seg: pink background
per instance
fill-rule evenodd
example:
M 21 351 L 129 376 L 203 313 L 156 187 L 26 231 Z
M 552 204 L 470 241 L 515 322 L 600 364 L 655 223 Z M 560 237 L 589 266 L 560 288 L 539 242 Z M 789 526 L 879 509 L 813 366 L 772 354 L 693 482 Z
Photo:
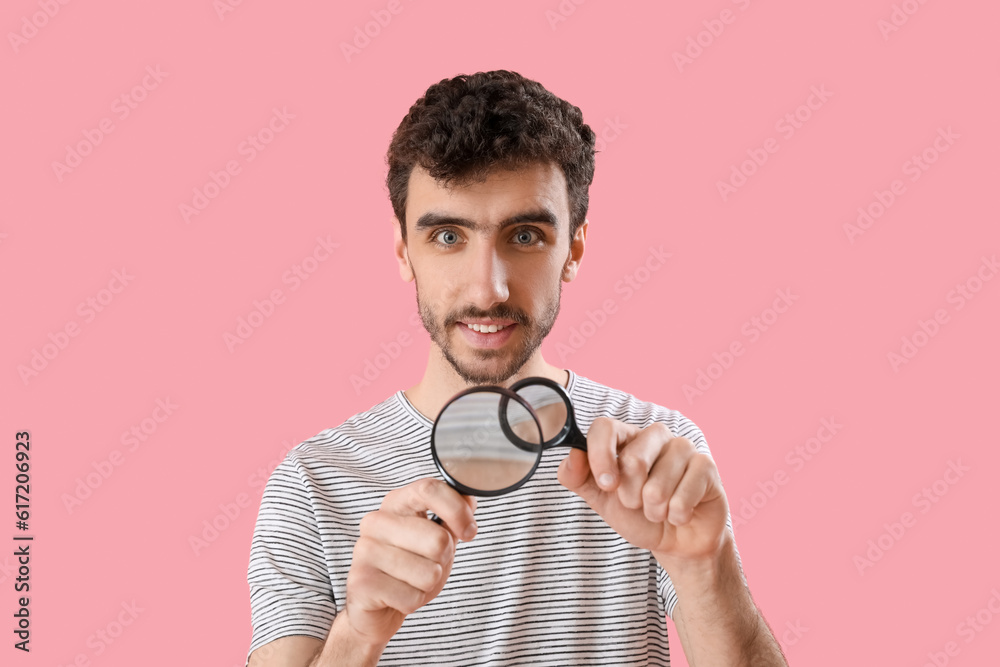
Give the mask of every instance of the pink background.
M 251 635 L 246 563 L 263 481 L 288 448 L 416 383 L 424 369 L 429 337 L 409 319 L 416 310 L 412 285 L 400 282 L 392 254 L 384 155 L 393 129 L 428 85 L 456 74 L 503 68 L 518 71 L 578 106 L 604 141 L 592 189 L 588 243 L 580 277 L 564 290 L 561 316 L 542 349 L 549 362 L 685 413 L 703 429 L 726 484 L 750 588 L 793 664 L 995 665 L 1000 648 L 998 541 L 986 508 L 996 508 L 999 284 L 984 261 L 998 255 L 998 4 L 985 2 L 709 2 L 666 7 L 647 2 L 412 2 L 332 3 L 244 1 L 221 14 L 211 0 L 162 3 L 8 0 L 0 13 L 3 133 L 0 274 L 3 312 L 0 491 L 5 519 L 0 534 L 0 657 L 7 664 L 92 665 L 242 665 Z M 14 534 L 31 534 L 31 654 L 13 650 Z M 27 533 L 14 529 L 14 433 L 31 431 L 31 516 Z M 227 346 L 226 335 L 277 289 L 281 301 L 245 341 Z M 235 173 L 188 222 L 180 211 L 232 160 Z M 392 20 L 348 59 L 342 51 L 374 13 Z M 103 125 L 112 128 L 70 171 L 53 167 Z M 890 207 L 852 239 L 846 230 L 863 206 L 878 212 L 876 191 Z M 723 199 L 718 185 L 755 154 L 744 181 Z M 784 313 L 768 312 L 780 289 L 797 297 Z M 657 271 L 646 271 L 651 246 L 672 254 Z M 823 418 L 843 425 L 817 449 Z M 351 385 L 368 363 L 380 363 L 367 386 Z M 312 261 L 319 237 L 338 247 Z M 249 160 L 248 135 L 269 142 Z M 379 358 L 404 331 L 412 342 Z M 586 325 L 609 299 L 615 312 Z M 674 664 L 685 664 L 671 624 Z M 295 116 L 271 126 L 275 108 Z M 134 426 L 145 440 L 121 439 Z M 703 394 L 691 395 L 701 370 Z M 736 340 L 743 354 L 725 357 Z

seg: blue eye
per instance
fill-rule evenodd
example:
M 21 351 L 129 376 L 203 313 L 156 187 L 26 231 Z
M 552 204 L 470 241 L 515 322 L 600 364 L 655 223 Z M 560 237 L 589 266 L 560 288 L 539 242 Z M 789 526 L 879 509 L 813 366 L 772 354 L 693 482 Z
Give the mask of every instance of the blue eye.
M 437 245 L 452 246 L 457 243 L 457 235 L 454 231 L 449 229 L 440 230 L 431 237 Z M 437 239 L 445 235 L 449 235 L 451 237 L 455 237 L 453 242 L 440 243 Z
M 527 246 L 530 245 L 540 245 L 544 240 L 544 236 L 541 232 L 534 228 L 521 228 L 516 234 L 514 238 L 520 240 L 527 235 L 528 240 L 525 240 L 519 244 Z M 533 241 L 529 240 L 533 234 L 536 239 Z

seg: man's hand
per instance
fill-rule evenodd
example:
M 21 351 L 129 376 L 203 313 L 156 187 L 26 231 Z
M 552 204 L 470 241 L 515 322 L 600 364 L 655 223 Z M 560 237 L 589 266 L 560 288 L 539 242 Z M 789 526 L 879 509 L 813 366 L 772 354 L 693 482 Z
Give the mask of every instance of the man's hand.
M 463 496 L 443 482 L 432 479 L 422 479 L 386 494 L 379 510 L 365 515 L 360 524 L 360 537 L 356 543 L 346 585 L 346 605 L 342 612 L 357 640 L 370 646 L 384 647 L 401 626 L 406 616 L 426 604 L 440 593 L 450 573 L 457 542 L 472 540 L 477 529 L 473 516 L 476 505 L 476 498 Z M 435 512 L 444 521 L 442 526 L 427 519 L 427 511 Z
M 605 417 L 597 417 L 587 433 L 588 452 L 573 449 L 560 465 L 557 475 L 560 483 L 583 498 L 618 534 L 635 546 L 650 550 L 659 560 L 688 561 L 711 559 L 718 555 L 723 546 L 728 504 L 715 463 L 708 455 L 699 453 L 688 439 L 676 437 L 665 424 L 656 422 L 644 429 Z
M 561 484 L 582 497 L 618 534 L 635 546 L 649 550 L 669 573 L 679 600 L 673 615 L 690 664 L 787 666 L 776 641 L 742 579 L 734 543 L 726 525 L 728 504 L 715 464 L 709 456 L 698 452 L 688 439 L 675 437 L 666 425 L 657 422 L 643 429 L 610 418 L 596 418 L 587 434 L 587 453 L 573 449 L 560 465 L 557 476 Z

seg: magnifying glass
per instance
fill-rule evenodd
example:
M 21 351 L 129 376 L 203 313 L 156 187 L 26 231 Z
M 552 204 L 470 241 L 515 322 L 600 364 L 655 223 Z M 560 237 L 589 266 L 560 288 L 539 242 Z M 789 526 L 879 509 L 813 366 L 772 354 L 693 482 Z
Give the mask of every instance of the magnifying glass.
M 431 437 L 431 451 L 436 466 L 447 482 L 462 494 L 489 497 L 503 495 L 519 488 L 529 480 L 540 463 L 543 452 L 555 446 L 566 445 L 586 451 L 586 439 L 576 423 L 572 404 L 567 393 L 559 383 L 543 377 L 530 377 L 518 381 L 508 389 L 497 386 L 479 386 L 462 391 L 447 402 L 435 421 Z
M 436 466 L 447 482 L 463 495 L 496 496 L 518 489 L 531 476 L 540 461 L 543 439 L 541 423 L 531 405 L 511 389 L 493 386 L 478 386 L 462 391 L 445 404 L 434 423 L 431 438 L 431 451 Z
M 575 419 L 574 409 L 567 392 L 558 382 L 542 377 L 529 377 L 514 383 L 510 389 L 527 401 L 538 416 L 544 438 L 540 449 L 544 451 L 556 446 L 565 445 L 587 452 L 587 441 L 585 435 L 581 432 Z

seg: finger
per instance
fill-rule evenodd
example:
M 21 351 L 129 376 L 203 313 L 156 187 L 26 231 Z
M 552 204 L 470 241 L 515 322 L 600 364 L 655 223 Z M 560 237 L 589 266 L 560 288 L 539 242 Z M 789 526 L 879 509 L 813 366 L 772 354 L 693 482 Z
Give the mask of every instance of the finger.
M 697 453 L 690 458 L 684 474 L 670 498 L 668 505 L 666 520 L 674 526 L 682 526 L 690 521 L 697 506 L 706 500 L 713 500 L 721 489 L 714 463 L 707 454 Z
M 587 434 L 587 451 L 590 470 L 599 487 L 605 491 L 612 491 L 617 488 L 620 477 L 617 457 L 619 448 L 627 442 L 639 432 L 638 427 L 605 417 L 597 417 L 593 422 Z
M 463 496 L 443 481 L 428 478 L 424 478 L 391 492 L 385 496 L 380 509 L 389 513 L 425 517 L 428 512 L 432 512 L 442 519 L 446 528 L 452 532 L 456 540 L 469 541 L 476 535 L 477 527 L 470 504 Z
M 643 505 L 643 489 L 650 473 L 658 459 L 663 455 L 671 434 L 665 425 L 655 423 L 642 430 L 620 450 L 618 457 L 618 462 L 621 473 L 621 480 L 617 490 L 617 496 L 622 505 L 630 509 L 640 509 Z
M 576 493 L 589 503 L 590 497 L 600 492 L 591 473 L 588 461 L 587 453 L 575 448 L 571 448 L 568 454 L 561 463 L 557 471 L 557 479 L 564 487 Z
M 413 553 L 436 562 L 450 562 L 455 550 L 455 539 L 452 532 L 445 527 L 429 521 L 424 517 L 402 516 L 383 511 L 366 514 L 360 522 L 361 537 L 384 543 Z
M 691 453 L 683 448 L 676 446 L 676 442 L 672 441 L 666 447 L 654 465 L 642 490 L 642 505 L 644 514 L 649 521 L 660 523 L 666 521 L 668 503 L 677 486 L 682 478 L 687 467 Z
M 352 565 L 359 564 L 363 567 L 370 567 L 381 571 L 389 576 L 423 592 L 432 592 L 442 583 L 442 577 L 450 563 L 450 559 L 443 563 L 424 557 L 406 549 L 391 545 L 375 539 L 362 537 L 355 543 Z
M 347 592 L 348 604 L 355 605 L 366 611 L 376 611 L 387 608 L 395 609 L 405 615 L 411 614 L 427 602 L 428 593 L 388 575 L 380 570 L 368 567 L 362 568 L 352 568 L 348 571 L 347 584 Z
M 666 521 L 667 505 L 676 488 L 683 476 L 691 458 L 696 452 L 695 446 L 684 438 L 672 438 L 665 446 L 653 467 L 642 490 L 642 507 L 647 520 L 659 523 Z

